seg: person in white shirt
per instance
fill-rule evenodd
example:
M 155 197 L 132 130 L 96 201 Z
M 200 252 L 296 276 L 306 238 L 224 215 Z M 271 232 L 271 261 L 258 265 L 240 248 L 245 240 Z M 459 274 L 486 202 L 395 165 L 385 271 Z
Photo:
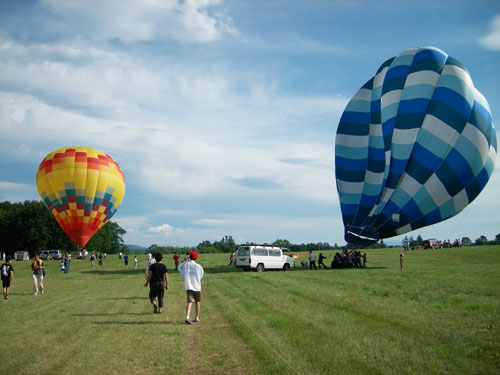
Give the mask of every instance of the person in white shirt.
M 196 316 L 193 322 L 199 322 L 200 320 L 199 316 L 200 312 L 201 290 L 201 280 L 204 275 L 204 268 L 195 262 L 198 257 L 197 251 L 192 251 L 189 255 L 189 260 L 182 263 L 179 268 L 181 278 L 185 281 L 185 289 L 187 296 L 186 314 L 185 323 L 188 324 L 192 324 L 189 316 L 193 302 L 195 304 Z
M 145 279 L 147 279 L 149 273 L 150 267 L 152 264 L 156 263 L 156 261 L 154 257 L 153 257 L 151 253 L 148 253 L 147 256 L 148 260 L 147 265 L 145 271 Z
M 309 252 L 309 258 L 308 256 L 309 262 L 309 266 L 310 270 L 312 270 L 313 266 L 316 271 L 317 269 L 316 262 L 316 258 L 315 254 L 312 253 L 312 251 Z

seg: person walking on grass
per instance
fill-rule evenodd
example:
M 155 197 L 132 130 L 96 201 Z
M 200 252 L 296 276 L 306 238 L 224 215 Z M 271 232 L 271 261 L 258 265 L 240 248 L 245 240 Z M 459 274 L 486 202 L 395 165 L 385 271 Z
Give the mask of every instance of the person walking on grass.
M 403 258 L 404 256 L 401 252 L 400 255 L 400 271 L 404 270 L 403 269 Z
M 151 253 L 148 253 L 147 256 L 148 260 L 147 265 L 145 271 L 145 278 L 147 279 L 150 268 L 152 264 L 156 263 L 156 261 L 154 257 L 153 257 Z
M 134 256 L 134 270 L 137 270 L 138 262 L 137 256 Z
M 186 313 L 185 324 L 191 324 L 190 315 L 192 304 L 195 303 L 196 316 L 193 322 L 199 322 L 201 295 L 201 281 L 204 275 L 204 270 L 202 266 L 196 263 L 198 256 L 197 251 L 192 251 L 189 255 L 189 259 L 181 264 L 179 268 L 181 278 L 184 280 L 187 297 Z
M 154 307 L 154 313 L 161 313 L 164 306 L 164 295 L 165 291 L 169 289 L 168 273 L 167 268 L 162 262 L 163 257 L 161 253 L 156 253 L 155 256 L 156 263 L 152 264 L 149 268 L 148 276 L 144 285 L 146 288 L 149 282 L 150 289 L 149 294 L 150 300 Z
M 96 259 L 94 254 L 93 251 L 90 257 L 90 268 L 93 269 L 95 264 L 95 259 Z
M 311 251 L 310 250 L 308 258 L 309 262 L 309 267 L 311 271 L 314 266 L 314 269 L 317 270 L 316 263 L 316 258 L 315 254 L 311 253 L 313 252 Z
M 35 297 L 38 293 L 40 295 L 44 293 L 43 279 L 43 275 L 44 265 L 43 261 L 40 259 L 38 254 L 35 254 L 34 261 L 31 266 L 33 273 L 32 277 L 33 285 L 33 294 Z
M 5 262 L 1 267 L 1 275 L 3 287 L 3 294 L 5 299 L 8 299 L 8 295 L 10 284 L 10 283 L 13 279 L 13 268 L 11 265 L 11 259 L 8 255 Z
M 325 255 L 324 257 L 322 253 L 319 253 L 318 264 L 319 269 L 321 269 L 321 267 L 322 265 L 325 269 L 329 269 L 328 268 L 323 262 L 323 260 L 327 258 Z
M 176 251 L 175 253 L 174 251 L 173 258 L 175 266 L 175 270 L 178 271 L 179 261 L 179 256 Z

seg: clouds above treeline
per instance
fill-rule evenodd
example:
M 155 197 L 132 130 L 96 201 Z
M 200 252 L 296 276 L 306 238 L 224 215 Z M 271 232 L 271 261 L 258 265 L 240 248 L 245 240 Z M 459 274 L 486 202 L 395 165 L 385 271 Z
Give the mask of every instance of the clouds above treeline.
M 217 0 L 79 1 L 43 0 L 5 4 L 0 19 L 0 200 L 38 199 L 34 178 L 39 163 L 47 153 L 64 146 L 81 145 L 102 149 L 117 160 L 125 174 L 127 189 L 124 202 L 113 219 L 127 230 L 126 242 L 141 244 L 193 244 L 230 235 L 242 241 L 272 241 L 279 237 L 298 242 L 321 241 L 342 242 L 343 232 L 334 177 L 334 148 L 336 125 L 349 98 L 369 76 L 356 72 L 360 51 L 355 52 L 356 59 L 348 60 L 352 45 L 324 38 L 325 33 L 313 23 L 308 26 L 294 23 L 301 15 L 291 2 L 283 5 L 282 14 L 266 13 L 266 2 L 249 3 Z M 498 19 L 497 15 L 477 43 L 491 50 L 497 49 Z M 271 22 L 265 32 L 251 23 Z M 366 70 L 374 70 L 383 61 L 374 61 Z M 295 17 L 285 23 L 289 11 Z M 346 80 L 352 85 L 343 89 Z M 398 44 L 393 53 L 400 53 Z

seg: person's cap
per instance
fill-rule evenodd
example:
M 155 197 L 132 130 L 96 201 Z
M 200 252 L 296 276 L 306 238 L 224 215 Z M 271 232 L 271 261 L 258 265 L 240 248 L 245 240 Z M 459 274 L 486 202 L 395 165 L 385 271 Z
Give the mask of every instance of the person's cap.
M 190 258 L 193 260 L 196 260 L 198 257 L 198 255 L 196 251 L 192 251 L 190 254 Z

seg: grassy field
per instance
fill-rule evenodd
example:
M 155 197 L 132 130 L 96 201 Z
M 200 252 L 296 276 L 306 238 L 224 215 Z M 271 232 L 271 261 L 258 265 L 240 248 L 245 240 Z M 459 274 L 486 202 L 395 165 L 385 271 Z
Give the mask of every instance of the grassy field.
M 399 270 L 399 249 L 368 250 L 368 269 L 275 271 L 262 273 L 246 272 L 228 267 L 228 254 L 201 255 L 199 261 L 207 271 L 203 282 L 201 322 L 189 326 L 184 323 L 185 295 L 182 281 L 173 268 L 171 256 L 166 257 L 171 286 L 166 296 L 166 308 L 162 314 L 153 314 L 147 297 L 148 289 L 143 286 L 146 257 L 140 254 L 140 270 L 134 272 L 133 265 L 124 266 L 115 255 L 109 256 L 103 266 L 90 270 L 89 260 L 72 260 L 70 273 L 64 274 L 58 269 L 59 261 L 48 261 L 45 295 L 32 297 L 31 273 L 28 262 L 13 262 L 15 276 L 8 300 L 0 299 L 0 320 L 2 324 L 2 343 L 0 352 L 1 374 L 221 374 L 500 374 L 500 245 L 454 249 L 409 251 L 405 253 L 403 272 Z M 334 253 L 328 252 L 328 264 Z

